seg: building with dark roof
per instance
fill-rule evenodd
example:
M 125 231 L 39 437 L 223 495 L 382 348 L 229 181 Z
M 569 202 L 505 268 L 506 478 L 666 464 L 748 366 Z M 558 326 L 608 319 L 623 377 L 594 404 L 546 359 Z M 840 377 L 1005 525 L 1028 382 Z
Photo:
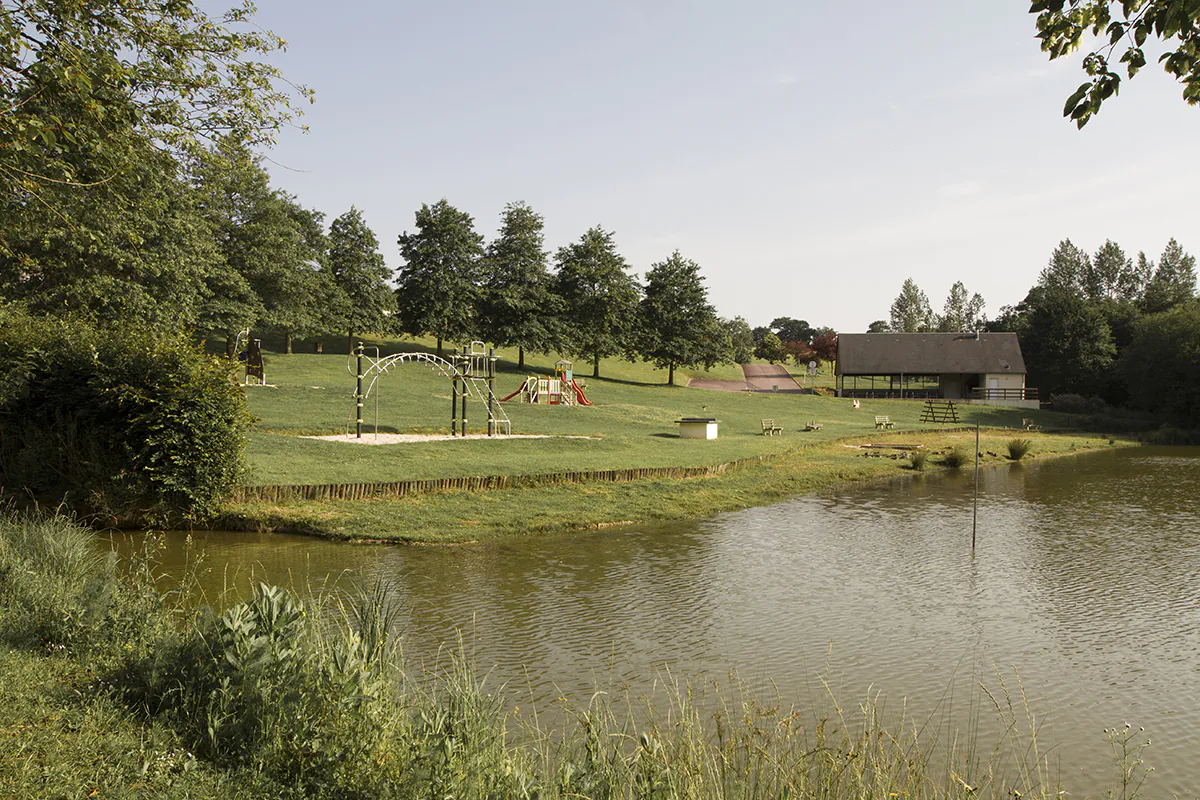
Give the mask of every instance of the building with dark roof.
M 839 335 L 836 366 L 838 397 L 939 398 L 1034 408 L 1038 406 L 1036 389 L 1025 388 L 1026 369 L 1017 335 L 1013 333 L 884 333 Z

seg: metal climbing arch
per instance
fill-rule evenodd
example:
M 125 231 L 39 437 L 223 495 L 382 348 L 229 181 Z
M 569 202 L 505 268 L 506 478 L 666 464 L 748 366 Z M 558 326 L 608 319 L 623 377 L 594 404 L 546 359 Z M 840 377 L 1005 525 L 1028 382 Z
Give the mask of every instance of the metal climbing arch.
M 407 352 L 372 358 L 365 353 L 366 349 L 361 342 L 353 351 L 354 362 L 346 367 L 356 378 L 354 417 L 357 437 L 361 439 L 363 409 L 367 399 L 373 395 L 378 399 L 377 382 L 397 365 L 408 363 L 422 364 L 451 381 L 452 393 L 451 435 L 466 435 L 468 396 L 480 401 L 487 408 L 488 434 L 511 434 L 511 422 L 494 392 L 495 363 L 497 359 L 493 351 L 485 349 L 484 343 L 476 341 L 451 356 L 451 360 L 422 352 Z M 378 404 L 376 404 L 376 430 L 378 430 Z

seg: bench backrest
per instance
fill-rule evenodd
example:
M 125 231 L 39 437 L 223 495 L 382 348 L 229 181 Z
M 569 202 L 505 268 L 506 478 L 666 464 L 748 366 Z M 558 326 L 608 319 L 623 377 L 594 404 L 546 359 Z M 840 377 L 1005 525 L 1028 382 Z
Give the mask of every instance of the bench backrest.
M 774 427 L 774 419 L 761 419 L 761 423 L 764 428 L 769 427 Z
M 889 416 L 876 416 L 874 420 L 878 423 L 883 422 L 889 422 Z

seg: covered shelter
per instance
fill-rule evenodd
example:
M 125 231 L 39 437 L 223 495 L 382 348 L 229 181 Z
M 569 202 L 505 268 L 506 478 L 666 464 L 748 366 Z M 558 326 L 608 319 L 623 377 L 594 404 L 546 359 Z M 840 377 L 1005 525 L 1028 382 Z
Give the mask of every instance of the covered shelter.
M 1025 387 L 1026 368 L 1016 333 L 876 333 L 839 335 L 836 360 L 837 392 L 839 397 L 917 399 L 934 398 L 1031 408 L 1038 408 L 1037 390 Z

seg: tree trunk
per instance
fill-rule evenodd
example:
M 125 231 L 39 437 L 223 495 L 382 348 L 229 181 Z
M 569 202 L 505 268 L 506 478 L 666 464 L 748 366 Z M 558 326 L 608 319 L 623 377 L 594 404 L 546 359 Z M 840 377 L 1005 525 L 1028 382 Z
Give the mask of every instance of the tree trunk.
M 674 386 L 674 364 L 670 363 L 668 366 L 668 386 Z
M 293 334 L 289 331 L 285 333 L 285 354 L 290 355 L 293 353 Z
M 226 340 L 225 346 L 225 350 L 226 356 L 231 358 L 235 355 L 233 352 L 234 344 L 234 340 L 227 335 Z
M 600 376 L 599 371 L 600 357 L 597 352 L 593 357 L 593 371 L 592 378 L 599 378 Z
M 519 361 L 518 366 L 522 371 L 525 367 L 525 355 L 523 346 L 519 346 Z
M 353 353 L 355 344 L 354 337 L 354 333 L 351 329 L 348 333 L 348 341 L 347 348 L 348 354 Z
M 438 336 L 437 341 L 437 346 L 436 353 L 439 358 L 441 358 L 443 354 L 443 338 L 440 336 Z

